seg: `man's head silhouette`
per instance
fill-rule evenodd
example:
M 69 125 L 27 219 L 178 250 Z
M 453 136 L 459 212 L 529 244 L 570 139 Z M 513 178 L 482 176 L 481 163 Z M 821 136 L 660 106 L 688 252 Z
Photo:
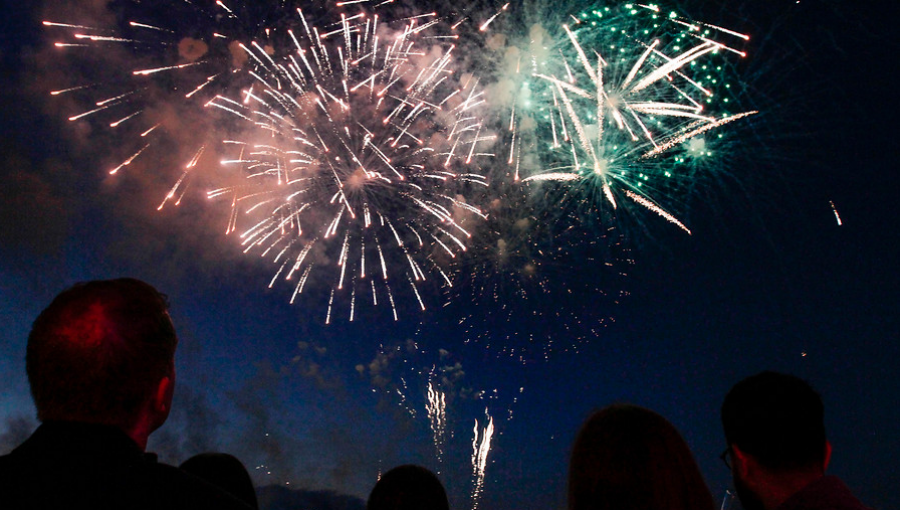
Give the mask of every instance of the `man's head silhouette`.
M 721 415 L 728 448 L 722 456 L 729 461 L 736 489 L 745 510 L 773 509 L 789 497 L 823 476 L 829 460 L 831 449 L 825 434 L 823 405 L 820 396 L 804 381 L 791 375 L 767 371 L 741 380 L 727 394 L 722 406 Z
M 167 310 L 167 298 L 147 283 L 134 279 L 123 278 L 77 284 L 58 295 L 35 321 L 28 339 L 26 366 L 32 394 L 40 421 L 66 421 L 110 425 L 122 429 L 143 448 L 150 433 L 164 423 L 170 409 L 175 380 L 174 361 L 177 337 Z

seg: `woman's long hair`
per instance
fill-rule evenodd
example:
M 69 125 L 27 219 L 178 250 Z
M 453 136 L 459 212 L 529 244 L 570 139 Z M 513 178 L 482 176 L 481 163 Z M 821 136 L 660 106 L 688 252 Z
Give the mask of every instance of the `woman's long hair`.
M 711 494 L 686 443 L 674 426 L 657 413 L 640 407 L 626 404 L 615 404 L 594 413 L 583 425 L 574 443 L 570 464 L 568 492 L 568 510 L 712 510 L 714 506 Z

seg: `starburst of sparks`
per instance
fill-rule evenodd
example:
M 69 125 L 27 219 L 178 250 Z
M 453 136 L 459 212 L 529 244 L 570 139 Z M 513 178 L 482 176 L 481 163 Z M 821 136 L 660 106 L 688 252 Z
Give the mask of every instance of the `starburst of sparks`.
M 736 46 L 745 43 L 750 37 L 725 28 L 693 21 L 672 13 L 665 16 L 656 5 L 627 4 L 580 13 L 561 26 L 561 38 L 555 54 L 539 42 L 541 54 L 533 49 L 526 65 L 516 61 L 515 74 L 522 83 L 520 95 L 525 98 L 512 105 L 508 126 L 510 145 L 508 164 L 514 165 L 514 179 L 529 183 L 552 182 L 599 189 L 605 203 L 614 211 L 625 199 L 654 212 L 690 234 L 689 228 L 654 197 L 650 190 L 659 186 L 647 182 L 651 175 L 670 177 L 680 169 L 674 148 L 691 145 L 688 154 L 695 155 L 703 146 L 703 134 L 752 115 L 757 111 L 730 112 L 727 94 L 719 101 L 719 89 L 730 87 L 720 75 L 725 54 L 739 59 L 747 54 Z M 524 141 L 530 134 L 542 161 L 539 170 L 521 176 L 520 163 Z M 523 130 L 523 118 L 538 123 L 537 129 Z M 534 30 L 530 42 L 535 45 Z
M 240 211 L 264 210 L 263 218 L 239 235 L 248 251 L 258 249 L 264 256 L 272 254 L 279 267 L 272 284 L 280 277 L 293 282 L 294 297 L 303 292 L 312 267 L 323 257 L 309 255 L 322 244 L 335 274 L 326 322 L 330 320 L 335 293 L 349 294 L 349 320 L 353 321 L 357 296 L 377 305 L 379 291 L 390 302 L 394 318 L 399 318 L 390 284 L 397 259 L 405 269 L 394 281 L 409 286 L 422 310 L 426 309 L 418 285 L 433 276 L 449 287 L 453 283 L 439 262 L 466 250 L 465 242 L 471 235 L 463 223 L 485 215 L 463 199 L 466 187 L 487 185 L 472 160 L 488 155 L 478 149 L 492 138 L 484 134 L 477 108 L 485 102 L 474 78 L 458 82 L 451 67 L 453 46 L 443 51 L 427 46 L 420 38 L 433 14 L 410 20 L 396 33 L 384 27 L 377 17 L 345 17 L 328 33 L 309 26 L 301 12 L 304 32 L 300 37 L 291 32 L 293 52 L 279 62 L 258 49 L 246 49 L 265 71 L 243 94 L 243 102 L 218 95 L 207 103 L 251 124 L 260 135 L 253 141 L 227 141 L 236 148 L 236 157 L 222 162 L 248 177 L 243 183 L 211 191 L 208 196 L 229 198 L 233 211 L 229 232 L 235 230 Z
M 282 12 L 276 29 L 259 30 L 257 37 L 229 36 L 224 29 L 212 32 L 207 41 L 181 37 L 174 31 L 140 19 L 129 21 L 129 30 L 152 34 L 162 47 L 176 45 L 194 61 L 142 66 L 129 72 L 122 90 L 98 101 L 88 110 L 69 117 L 73 121 L 124 110 L 109 126 L 114 128 L 144 113 L 136 107 L 152 85 L 134 82 L 182 76 L 183 101 L 203 107 L 204 117 L 226 126 L 224 140 L 208 140 L 196 151 L 158 207 L 180 203 L 199 170 L 203 154 L 223 154 L 216 178 L 228 183 L 206 193 L 209 198 L 227 200 L 232 209 L 225 233 L 236 233 L 246 252 L 255 252 L 277 263 L 270 287 L 283 280 L 290 284 L 292 304 L 306 289 L 327 287 L 326 324 L 339 309 L 352 322 L 362 302 L 389 307 L 394 320 L 399 319 L 401 292 L 424 310 L 423 285 L 453 286 L 444 264 L 465 252 L 472 224 L 485 217 L 478 206 L 467 202 L 466 195 L 472 188 L 487 186 L 480 165 L 494 140 L 481 119 L 486 102 L 477 77 L 457 71 L 454 58 L 456 34 L 433 12 L 396 19 L 381 19 L 373 2 L 343 2 L 330 22 L 313 23 L 315 17 L 298 9 L 291 17 Z M 111 34 L 113 30 L 45 21 L 46 26 L 66 30 L 74 42 L 97 45 L 148 46 L 142 40 Z M 231 24 L 250 6 L 217 2 L 215 9 Z M 149 140 L 110 172 L 114 175 L 148 152 L 155 143 Z M 158 123 L 141 133 L 141 138 L 161 131 Z M 81 91 L 81 86 L 53 92 L 57 94 Z

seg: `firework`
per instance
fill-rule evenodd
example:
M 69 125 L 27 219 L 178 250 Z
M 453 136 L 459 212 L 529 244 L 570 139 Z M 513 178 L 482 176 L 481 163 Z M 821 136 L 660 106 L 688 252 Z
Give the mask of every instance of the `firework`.
M 395 321 L 399 316 L 401 294 L 425 310 L 422 285 L 447 286 L 453 285 L 443 265 L 465 251 L 471 223 L 485 215 L 465 198 L 472 188 L 486 185 L 478 165 L 493 138 L 484 128 L 480 113 L 485 101 L 477 78 L 454 69 L 454 34 L 434 12 L 385 20 L 369 2 L 353 2 L 329 17 L 280 8 L 265 9 L 248 4 L 218 2 L 211 12 L 198 7 L 188 11 L 199 22 L 190 28 L 199 34 L 182 35 L 181 19 L 169 26 L 154 19 L 132 18 L 121 31 L 45 21 L 45 25 L 66 31 L 73 43 L 105 49 L 109 44 L 157 57 L 110 82 L 122 87 L 69 120 L 96 119 L 105 114 L 116 118 L 110 128 L 137 121 L 163 89 L 168 101 L 188 105 L 221 128 L 211 131 L 224 139 L 202 141 L 160 205 L 179 204 L 196 176 L 206 153 L 221 155 L 221 168 L 211 177 L 208 198 L 227 200 L 232 210 L 225 232 L 236 234 L 245 250 L 273 260 L 277 266 L 269 286 L 288 281 L 292 304 L 303 292 L 327 296 L 326 324 L 338 313 L 353 322 L 362 303 L 389 308 Z M 109 172 L 115 174 L 149 152 L 155 141 L 141 141 L 141 147 Z M 162 134 L 159 122 L 153 122 L 140 138 Z M 178 47 L 177 62 L 168 62 L 166 48 Z M 153 16 L 134 6 L 133 15 Z M 73 86 L 59 92 L 82 90 Z
M 655 5 L 625 3 L 574 13 L 558 25 L 532 24 L 525 43 L 507 48 L 504 57 L 504 90 L 511 90 L 507 128 L 508 151 L 506 159 L 513 179 L 537 186 L 563 186 L 580 188 L 606 205 L 607 210 L 614 211 L 623 203 L 637 204 L 690 233 L 689 228 L 660 201 L 680 174 L 711 153 L 707 148 L 710 138 L 726 125 L 756 113 L 752 111 L 736 111 L 729 81 L 730 61 L 746 56 L 741 48 L 749 37 L 721 27 L 695 22 L 676 13 L 665 12 Z M 523 164 L 523 154 L 530 154 L 537 164 Z
M 472 78 L 459 82 L 451 69 L 452 47 L 445 50 L 422 43 L 419 35 L 433 22 L 413 19 L 396 32 L 379 25 L 379 18 L 359 17 L 352 22 L 345 16 L 330 33 L 321 34 L 302 17 L 305 41 L 291 32 L 296 51 L 279 62 L 268 56 L 268 79 L 259 75 L 241 102 L 218 96 L 208 103 L 254 125 L 262 135 L 254 141 L 228 141 L 237 148 L 237 157 L 223 162 L 248 178 L 245 182 L 210 192 L 210 197 L 228 197 L 234 210 L 229 231 L 234 231 L 239 212 L 263 208 L 262 219 L 240 234 L 245 245 L 272 257 L 280 265 L 272 284 L 280 277 L 293 282 L 294 296 L 302 293 L 311 269 L 326 259 L 333 275 L 327 323 L 336 294 L 343 293 L 349 304 L 349 320 L 353 321 L 356 301 L 390 302 L 395 321 L 398 317 L 391 287 L 408 286 L 422 310 L 426 309 L 418 285 L 431 278 L 452 286 L 440 260 L 452 259 L 466 249 L 466 220 L 485 216 L 463 198 L 468 187 L 486 185 L 472 161 L 484 155 L 479 149 L 488 140 L 476 110 L 484 101 Z M 247 50 L 262 64 L 268 55 Z

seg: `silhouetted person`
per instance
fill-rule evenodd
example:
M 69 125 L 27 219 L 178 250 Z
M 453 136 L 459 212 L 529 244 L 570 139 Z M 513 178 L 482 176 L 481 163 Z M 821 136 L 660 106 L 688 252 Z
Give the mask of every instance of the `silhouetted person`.
M 734 386 L 725 397 L 721 412 L 723 425 L 728 447 L 722 456 L 731 469 L 737 493 L 745 510 L 861 510 L 866 509 L 837 477 L 825 475 L 831 452 L 831 445 L 826 439 L 823 404 L 819 395 L 804 381 L 794 376 L 767 371 L 743 380 Z
M 223 509 L 248 508 L 236 499 L 172 466 L 157 463 L 154 455 L 144 453 L 149 435 L 165 422 L 170 411 L 175 381 L 174 356 L 178 338 L 167 310 L 167 299 L 151 286 L 134 278 L 81 283 L 61 293 L 35 320 L 28 341 L 25 364 L 40 426 L 27 440 L 8 455 L 0 457 L 0 507 L 5 510 L 74 508 L 147 510 L 200 508 Z
M 366 506 L 366 510 L 449 510 L 449 505 L 445 489 L 435 474 L 423 467 L 415 465 L 401 465 L 386 472 L 376 484 L 369 497 Z
M 582 426 L 574 443 L 570 462 L 568 488 L 568 510 L 713 510 L 714 503 L 690 450 L 678 431 L 664 418 L 651 410 L 628 404 L 614 404 L 592 414 Z
M 194 456 L 182 463 L 179 468 L 188 473 L 214 485 L 240 500 L 254 509 L 258 509 L 258 503 L 253 484 L 249 474 L 240 460 L 231 455 L 223 453 L 203 453 Z

